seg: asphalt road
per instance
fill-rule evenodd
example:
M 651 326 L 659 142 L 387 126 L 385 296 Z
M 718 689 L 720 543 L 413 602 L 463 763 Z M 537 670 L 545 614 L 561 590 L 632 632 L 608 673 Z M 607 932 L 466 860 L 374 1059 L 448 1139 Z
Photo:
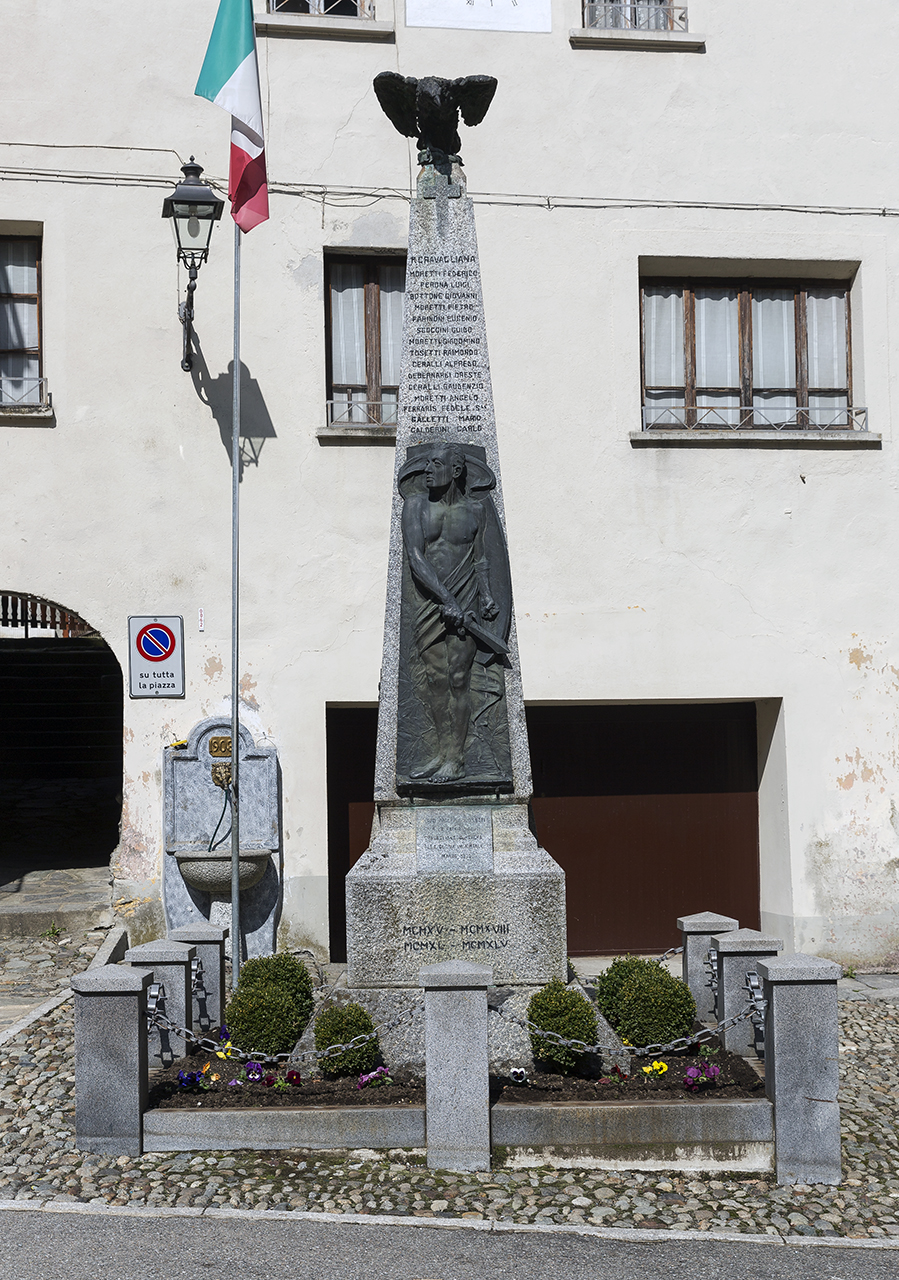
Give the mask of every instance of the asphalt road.
M 94 1280 L 103 1275 L 118 1280 L 201 1280 L 205 1276 L 227 1276 L 239 1280 L 684 1280 L 685 1275 L 707 1280 L 895 1280 L 899 1274 L 899 1250 L 719 1242 L 702 1240 L 633 1243 L 562 1233 L 499 1232 L 335 1223 L 119 1216 L 0 1210 L 0 1279 L 5 1280 Z

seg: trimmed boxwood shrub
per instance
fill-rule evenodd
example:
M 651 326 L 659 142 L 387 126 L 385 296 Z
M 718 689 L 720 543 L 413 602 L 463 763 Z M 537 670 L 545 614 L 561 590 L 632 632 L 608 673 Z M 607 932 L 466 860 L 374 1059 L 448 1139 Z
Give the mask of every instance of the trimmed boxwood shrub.
M 635 1046 L 667 1042 L 686 1035 L 691 1031 L 696 1013 L 695 1001 L 687 985 L 681 979 L 674 977 L 663 965 L 652 965 L 645 970 L 633 972 L 622 988 L 618 997 L 619 1023 L 617 1030 L 621 1036 Z
M 285 951 L 273 955 L 249 959 L 241 966 L 238 990 L 259 989 L 277 989 L 292 1000 L 298 1020 L 301 1024 L 297 1039 L 302 1035 L 311 1017 L 313 1006 L 313 991 L 311 977 L 305 965 L 294 956 Z
M 577 990 L 571 990 L 557 977 L 533 996 L 528 1005 L 528 1020 L 536 1026 L 568 1038 L 580 1040 L 589 1045 L 596 1043 L 597 1025 L 596 1014 L 587 998 Z M 569 1073 L 576 1068 L 585 1054 L 557 1044 L 531 1032 L 531 1043 L 534 1056 L 554 1066 L 563 1074 Z
M 311 1017 L 313 1003 L 311 978 L 304 964 L 288 953 L 284 952 L 269 956 L 252 958 L 241 966 L 238 988 L 227 1007 L 226 1022 L 231 1041 L 240 1050 L 267 1055 L 290 1052 L 301 1037 Z
M 298 1013 L 296 1001 L 287 991 L 275 985 L 246 986 L 240 985 L 227 1007 L 226 1018 L 228 1031 L 232 1044 L 243 1051 L 268 1056 L 292 1051 L 309 1018 Z
M 321 1051 L 337 1044 L 346 1044 L 357 1036 L 375 1031 L 374 1024 L 368 1014 L 358 1003 L 349 1003 L 329 1006 L 316 1017 L 314 1034 L 316 1050 Z M 330 1076 L 356 1075 L 369 1071 L 375 1066 L 380 1055 L 378 1039 L 374 1038 L 356 1048 L 319 1061 L 323 1073 Z
M 597 977 L 595 987 L 597 1005 L 603 1015 L 616 1032 L 620 1032 L 620 999 L 623 988 L 634 975 L 661 970 L 656 960 L 630 955 L 617 957 L 608 968 Z

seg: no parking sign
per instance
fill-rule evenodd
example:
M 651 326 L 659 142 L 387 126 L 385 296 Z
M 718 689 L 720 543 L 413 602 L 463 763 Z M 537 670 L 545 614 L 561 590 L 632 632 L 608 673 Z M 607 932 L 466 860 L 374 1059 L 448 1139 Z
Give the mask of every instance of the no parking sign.
M 130 698 L 181 697 L 185 695 L 183 629 L 183 618 L 179 616 L 129 617 L 129 652 Z

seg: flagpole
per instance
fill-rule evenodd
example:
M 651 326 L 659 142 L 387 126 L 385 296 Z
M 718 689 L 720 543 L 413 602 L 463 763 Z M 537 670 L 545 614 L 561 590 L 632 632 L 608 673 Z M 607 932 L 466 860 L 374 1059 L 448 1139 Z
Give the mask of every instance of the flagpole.
M 232 989 L 237 989 L 241 960 L 239 877 L 239 686 L 238 664 L 239 644 L 239 508 L 240 452 L 240 269 L 241 228 L 234 222 L 234 303 L 232 401 L 232 442 L 231 446 L 232 476 L 231 542 L 232 554 L 231 577 L 232 596 L 231 625 L 231 730 L 232 748 L 231 757 L 231 820 L 231 927 Z

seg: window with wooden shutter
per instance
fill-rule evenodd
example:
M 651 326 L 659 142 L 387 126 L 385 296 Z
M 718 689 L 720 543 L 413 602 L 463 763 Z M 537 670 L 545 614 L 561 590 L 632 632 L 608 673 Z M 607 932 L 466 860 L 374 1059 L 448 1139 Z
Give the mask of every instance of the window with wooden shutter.
M 396 424 L 400 373 L 405 266 L 404 256 L 361 255 L 330 255 L 326 258 L 328 359 L 328 420 L 331 425 L 364 426 L 392 426 Z
M 643 428 L 802 430 L 866 429 L 866 413 L 852 404 L 850 304 L 848 284 L 830 281 L 756 282 L 644 280 L 642 287 Z
M 41 405 L 45 400 L 41 363 L 40 239 L 32 237 L 0 236 L 0 409 Z

